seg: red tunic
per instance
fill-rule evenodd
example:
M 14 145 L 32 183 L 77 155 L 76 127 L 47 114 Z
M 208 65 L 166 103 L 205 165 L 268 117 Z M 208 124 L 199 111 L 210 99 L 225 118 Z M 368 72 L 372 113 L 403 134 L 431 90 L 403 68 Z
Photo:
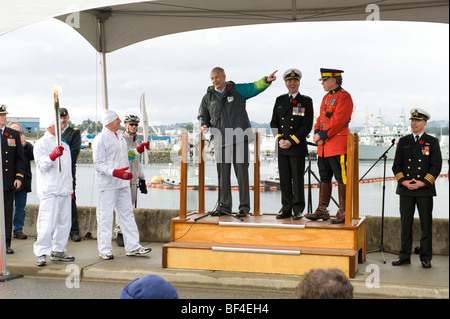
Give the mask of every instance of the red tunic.
M 328 92 L 323 99 L 320 108 L 320 114 L 314 127 L 314 131 L 320 135 L 325 141 L 323 145 L 319 145 L 317 151 L 318 156 L 323 157 L 327 157 L 344 154 L 347 154 L 347 137 L 349 133 L 348 125 L 350 121 L 353 109 L 353 102 L 350 94 L 340 87 L 335 90 Z

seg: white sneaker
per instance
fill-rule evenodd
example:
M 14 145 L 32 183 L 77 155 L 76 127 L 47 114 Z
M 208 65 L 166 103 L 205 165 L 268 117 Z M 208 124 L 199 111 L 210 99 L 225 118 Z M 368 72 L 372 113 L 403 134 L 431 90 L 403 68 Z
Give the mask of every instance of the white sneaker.
M 36 263 L 37 266 L 45 266 L 46 264 L 46 255 L 40 255 L 42 256 L 38 256 Z
M 64 252 L 60 252 L 52 251 L 51 254 L 50 259 L 53 261 L 63 261 L 67 262 L 74 261 L 75 259 L 75 257 L 68 255 Z
M 130 252 L 126 252 L 126 255 L 129 256 L 137 256 L 149 253 L 151 250 L 151 248 L 147 248 L 141 247 L 139 248 L 134 250 Z
M 114 257 L 112 253 L 110 252 L 105 252 L 107 253 L 103 253 L 99 254 L 99 257 L 105 260 L 114 259 Z

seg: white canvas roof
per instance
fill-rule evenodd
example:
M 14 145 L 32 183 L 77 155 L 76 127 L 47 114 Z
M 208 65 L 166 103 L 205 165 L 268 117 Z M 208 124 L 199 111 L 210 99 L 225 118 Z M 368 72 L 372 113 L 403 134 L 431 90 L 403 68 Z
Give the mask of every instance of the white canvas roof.
M 217 27 L 286 22 L 336 21 L 365 20 L 373 11 L 370 6 L 374 0 L 341 0 L 337 1 L 323 0 L 229 0 L 225 1 L 213 0 L 166 0 L 139 2 L 134 1 L 104 0 L 16 0 L 12 1 L 0 0 L 0 35 L 29 24 L 54 17 L 64 21 L 80 22 L 75 29 L 98 51 L 110 52 L 147 39 L 180 32 Z M 448 23 L 449 1 L 399 0 L 375 1 L 381 20 L 414 21 Z M 98 17 L 105 17 L 105 48 L 102 49 L 99 37 Z

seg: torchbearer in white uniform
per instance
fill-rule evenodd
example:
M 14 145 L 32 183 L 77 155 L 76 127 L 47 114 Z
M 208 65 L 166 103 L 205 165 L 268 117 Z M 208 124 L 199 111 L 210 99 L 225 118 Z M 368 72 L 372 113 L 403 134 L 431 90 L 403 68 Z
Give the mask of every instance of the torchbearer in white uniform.
M 55 129 L 55 120 L 51 120 L 47 126 L 47 131 L 42 138 L 37 141 L 34 147 L 34 157 L 36 165 L 36 178 L 37 194 L 40 200 L 39 210 L 37 222 L 37 239 L 34 245 L 34 252 L 37 257 L 36 265 L 43 266 L 46 264 L 46 255 L 50 256 L 51 260 L 64 261 L 72 261 L 76 258 L 65 253 L 71 227 L 71 199 L 73 191 L 72 182 L 72 171 L 70 148 L 66 142 L 62 141 L 61 145 L 57 145 Z M 61 171 L 59 171 L 57 158 L 61 158 Z
M 93 157 L 96 174 L 96 181 L 98 189 L 97 220 L 97 237 L 99 254 L 102 259 L 113 259 L 112 248 L 112 233 L 114 214 L 115 209 L 120 221 L 121 230 L 123 235 L 126 253 L 129 256 L 135 256 L 149 253 L 152 249 L 142 247 L 139 242 L 139 232 L 134 218 L 133 207 L 131 200 L 130 181 L 133 175 L 127 171 L 129 163 L 127 144 L 123 137 L 123 132 L 121 129 L 121 120 L 116 112 L 109 110 L 105 110 L 102 119 L 104 126 L 100 134 L 95 137 L 93 144 Z M 135 148 L 132 152 L 138 152 Z

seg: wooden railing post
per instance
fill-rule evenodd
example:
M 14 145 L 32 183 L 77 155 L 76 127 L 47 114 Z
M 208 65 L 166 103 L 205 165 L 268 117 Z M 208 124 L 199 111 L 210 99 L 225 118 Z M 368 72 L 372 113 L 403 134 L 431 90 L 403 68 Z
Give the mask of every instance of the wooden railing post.
M 188 138 L 188 134 L 185 132 L 183 132 L 181 138 L 181 146 L 180 181 L 180 219 L 185 221 L 187 210 L 187 181 L 188 157 L 189 149 Z
M 359 155 L 358 138 L 357 134 L 349 134 L 347 140 L 347 178 L 346 189 L 345 218 L 345 225 L 350 227 L 353 218 L 359 218 Z
M 352 134 L 349 134 L 347 138 L 347 173 L 346 192 L 345 215 L 345 225 L 350 227 L 352 220 L 353 188 L 354 180 L 353 176 L 354 172 L 354 162 L 353 158 L 354 152 L 354 138 Z
M 198 212 L 200 213 L 204 213 L 205 211 L 205 163 L 203 157 L 204 143 L 203 136 L 203 135 L 200 131 L 199 136 L 199 141 L 200 139 L 199 148 L 199 152 L 198 159 L 199 157 L 198 170 L 198 185 L 199 203 Z
M 354 172 L 353 177 L 354 175 L 353 184 L 354 182 L 353 189 L 353 218 L 358 220 L 359 216 L 359 138 L 357 134 L 355 132 L 354 137 L 354 146 L 355 144 L 354 151 Z
M 260 156 L 259 158 L 260 152 L 260 132 L 255 132 L 254 149 L 254 185 L 253 189 L 254 195 L 254 216 L 259 216 L 261 215 L 260 210 Z

